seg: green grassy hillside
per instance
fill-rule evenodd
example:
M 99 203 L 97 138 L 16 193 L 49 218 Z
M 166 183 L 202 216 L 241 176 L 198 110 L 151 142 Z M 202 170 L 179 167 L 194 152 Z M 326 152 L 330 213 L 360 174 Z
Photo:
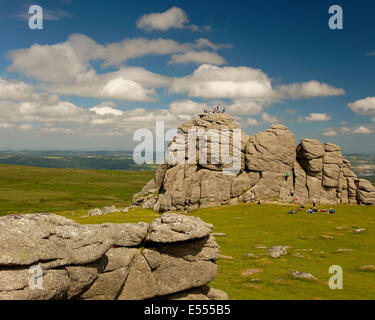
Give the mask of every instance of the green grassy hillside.
M 242 204 L 234 207 L 224 207 L 196 210 L 193 214 L 214 225 L 214 232 L 226 234 L 216 238 L 224 257 L 218 260 L 218 274 L 211 286 L 227 291 L 231 299 L 375 299 L 375 271 L 360 271 L 360 266 L 375 265 L 375 208 L 362 206 L 335 206 L 336 214 L 319 213 L 315 215 L 304 213 L 289 215 L 285 213 L 296 207 L 271 204 L 256 205 L 252 204 Z M 152 177 L 152 172 L 136 172 L 45 169 L 38 168 L 10 166 L 0 166 L 0 210 L 2 214 L 18 212 L 55 212 L 83 224 L 111 222 L 115 223 L 136 222 L 151 222 L 159 215 L 149 210 L 133 210 L 126 214 L 122 213 L 86 218 L 88 208 L 114 204 L 120 207 L 128 205 L 133 194 L 141 189 L 144 184 Z M 344 290 L 331 290 L 328 285 L 330 275 L 327 270 L 333 265 L 340 265 L 344 273 Z M 268 256 L 268 249 L 276 245 L 290 246 L 289 254 L 278 259 L 274 259 Z M 310 273 L 316 277 L 318 281 L 295 280 L 288 274 L 293 270 Z M 258 273 L 248 276 L 242 274 L 249 269 L 257 269 Z M 356 228 L 367 229 L 358 235 L 351 232 Z M 352 249 L 341 253 L 335 252 L 339 249 Z
M 0 215 L 12 213 L 55 212 L 57 211 L 87 209 L 109 205 L 123 206 L 124 207 L 129 205 L 133 194 L 141 190 L 145 183 L 151 179 L 153 175 L 153 171 L 117 171 L 95 170 L 60 169 L 43 168 L 8 165 L 0 165 Z
M 214 225 L 214 232 L 226 234 L 215 238 L 222 249 L 223 258 L 218 260 L 218 274 L 211 285 L 227 292 L 232 299 L 252 300 L 269 299 L 375 299 L 375 269 L 369 272 L 361 271 L 360 266 L 375 265 L 375 208 L 362 206 L 335 206 L 336 214 L 319 213 L 315 215 L 304 213 L 293 215 L 286 214 L 293 206 L 266 204 L 260 206 L 253 204 L 243 204 L 233 207 L 223 207 L 197 210 L 191 213 Z M 96 217 L 82 218 L 85 213 L 65 213 L 62 215 L 84 224 L 94 224 L 108 222 L 119 223 L 144 221 L 150 222 L 158 216 L 150 210 L 135 210 L 126 214 L 122 213 Z M 340 265 L 343 270 L 343 290 L 331 290 L 327 284 L 331 276 L 328 272 L 332 265 Z M 275 259 L 268 256 L 268 249 L 276 245 L 291 246 L 288 255 Z M 319 281 L 295 280 L 288 274 L 293 270 L 310 273 Z M 241 275 L 247 269 L 258 269 L 259 273 L 249 276 Z M 357 228 L 367 229 L 358 235 L 351 232 Z M 352 249 L 338 254 L 337 249 Z M 246 257 L 251 253 L 253 257 Z

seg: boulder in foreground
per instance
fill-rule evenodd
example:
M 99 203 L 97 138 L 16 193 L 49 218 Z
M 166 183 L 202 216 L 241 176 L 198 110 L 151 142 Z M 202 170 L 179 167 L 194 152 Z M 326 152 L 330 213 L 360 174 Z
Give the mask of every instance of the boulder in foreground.
M 12 215 L 0 218 L 0 300 L 38 300 L 61 299 L 108 300 L 173 299 L 174 298 L 195 297 L 201 299 L 219 299 L 227 296 L 219 290 L 207 288 L 207 284 L 216 277 L 217 267 L 215 261 L 220 257 L 220 249 L 215 240 L 211 235 L 212 226 L 197 218 L 173 214 L 163 215 L 150 225 L 145 223 L 127 224 L 81 225 L 63 217 L 50 214 L 31 214 L 29 215 Z M 40 270 L 41 274 L 34 274 L 32 270 Z M 43 283 L 41 288 L 32 285 Z

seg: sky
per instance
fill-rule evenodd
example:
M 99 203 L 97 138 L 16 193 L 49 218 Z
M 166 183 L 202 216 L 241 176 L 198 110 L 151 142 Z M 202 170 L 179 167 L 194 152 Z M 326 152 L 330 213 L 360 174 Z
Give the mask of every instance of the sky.
M 20 0 L 1 0 L 0 33 L 0 149 L 59 150 L 130 150 L 134 147 L 133 133 L 140 128 L 154 129 L 156 120 L 164 120 L 166 129 L 178 127 L 181 123 L 194 118 L 207 106 L 224 105 L 228 113 L 237 119 L 248 135 L 265 130 L 273 123 L 283 123 L 294 133 L 297 139 L 312 138 L 341 145 L 344 153 L 375 154 L 375 45 L 374 41 L 375 19 L 375 1 L 294 1 L 183 1 L 49 0 L 32 2 Z M 43 10 L 43 29 L 30 29 L 29 22 L 33 15 L 28 12 L 31 5 L 39 5 Z M 328 13 L 331 5 L 339 5 L 343 11 L 343 29 L 330 30 L 329 21 L 335 13 Z

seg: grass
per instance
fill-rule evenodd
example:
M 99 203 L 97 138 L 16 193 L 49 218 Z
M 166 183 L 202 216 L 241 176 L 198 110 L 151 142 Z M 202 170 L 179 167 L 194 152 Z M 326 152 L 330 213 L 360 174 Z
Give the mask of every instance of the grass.
M 222 249 L 222 254 L 234 258 L 229 260 L 223 259 L 218 260 L 219 272 L 217 278 L 212 282 L 212 286 L 222 289 L 235 299 L 375 299 L 375 273 L 359 271 L 359 267 L 365 265 L 375 265 L 375 207 L 343 206 L 334 207 L 338 211 L 334 216 L 323 213 L 312 215 L 305 213 L 294 215 L 286 215 L 293 206 L 263 205 L 243 205 L 234 207 L 216 208 L 201 210 L 194 213 L 206 221 L 215 224 L 215 232 L 226 233 L 226 237 L 217 237 L 217 241 Z M 344 290 L 331 290 L 328 285 L 329 278 L 333 275 L 328 274 L 329 266 L 338 265 L 343 268 Z M 291 246 L 290 253 L 278 259 L 272 259 L 267 255 L 268 250 L 255 247 L 265 247 L 269 248 L 276 245 Z M 291 278 L 288 273 L 293 270 L 310 273 L 320 280 L 316 282 L 296 280 Z M 264 271 L 258 274 L 248 277 L 241 276 L 241 272 L 251 268 L 256 268 Z M 354 234 L 350 232 L 356 227 L 368 229 L 360 234 Z M 336 249 L 353 249 L 353 252 L 336 253 Z M 250 252 L 258 258 L 254 259 L 244 257 Z M 335 239 L 322 239 L 320 235 L 327 235 Z M 295 256 L 298 252 L 303 258 Z
M 211 285 L 227 292 L 232 299 L 252 300 L 263 299 L 375 299 L 375 272 L 360 271 L 359 266 L 375 265 L 375 208 L 362 206 L 335 206 L 336 214 L 319 213 L 315 215 L 303 213 L 292 215 L 285 214 L 296 206 L 268 204 L 258 205 L 250 204 L 242 204 L 237 206 L 203 209 L 191 213 L 214 225 L 214 232 L 225 233 L 225 237 L 217 237 L 217 241 L 222 250 L 222 255 L 232 257 L 232 259 L 218 259 L 218 274 Z M 119 223 L 150 222 L 159 216 L 150 210 L 133 210 L 126 214 L 122 213 L 85 218 L 88 208 L 114 204 L 120 207 L 128 204 L 133 194 L 139 191 L 146 181 L 151 178 L 153 172 L 137 172 L 45 169 L 13 166 L 0 166 L 0 211 L 4 214 L 18 212 L 54 212 L 84 224 L 95 224 L 107 222 Z M 328 271 L 331 265 L 340 265 L 343 269 L 343 290 L 331 290 L 327 284 L 331 276 Z M 288 255 L 275 259 L 270 258 L 267 253 L 269 248 L 276 245 L 291 246 Z M 292 269 L 313 274 L 319 281 L 308 281 L 292 279 L 289 274 Z M 249 276 L 241 275 L 246 269 L 258 268 L 260 273 Z M 355 228 L 366 228 L 364 232 L 357 234 L 350 232 Z M 336 249 L 353 249 L 349 252 L 337 253 Z M 331 236 L 335 239 L 323 239 L 321 235 Z M 249 253 L 254 254 L 256 258 L 244 257 Z
M 129 205 L 131 201 L 132 195 L 141 190 L 145 183 L 152 179 L 153 172 L 149 171 L 118 171 L 96 170 L 62 169 L 56 169 L 8 165 L 0 165 L 0 216 L 5 214 L 16 213 L 53 212 L 68 210 L 80 210 L 106 206 L 107 205 L 115 205 L 119 207 L 125 207 Z
M 222 255 L 232 257 L 232 259 L 223 258 L 218 260 L 218 274 L 211 285 L 227 292 L 232 299 L 249 300 L 272 299 L 375 299 L 375 272 L 360 271 L 359 266 L 375 265 L 375 207 L 353 206 L 335 206 L 336 214 L 319 213 L 315 215 L 304 213 L 293 215 L 285 214 L 296 206 L 242 204 L 237 206 L 196 210 L 193 214 L 214 225 L 214 232 L 227 234 L 225 237 L 215 237 L 222 250 Z M 104 216 L 83 218 L 84 213 L 62 213 L 67 217 L 84 224 L 109 222 L 118 223 L 145 221 L 150 222 L 159 216 L 150 210 L 135 210 L 125 214 L 115 214 Z M 331 276 L 328 272 L 332 265 L 339 265 L 343 268 L 344 290 L 331 290 L 327 284 Z M 268 256 L 268 249 L 275 245 L 291 246 L 288 255 L 274 260 Z M 293 270 L 310 273 L 320 281 L 308 281 L 292 279 L 289 274 Z M 262 273 L 247 277 L 241 275 L 246 269 L 258 268 Z M 354 228 L 366 228 L 360 235 L 351 233 Z M 337 249 L 351 249 L 354 251 L 337 253 Z M 249 253 L 254 254 L 256 258 L 244 257 Z M 330 236 L 335 239 L 323 239 L 321 235 Z

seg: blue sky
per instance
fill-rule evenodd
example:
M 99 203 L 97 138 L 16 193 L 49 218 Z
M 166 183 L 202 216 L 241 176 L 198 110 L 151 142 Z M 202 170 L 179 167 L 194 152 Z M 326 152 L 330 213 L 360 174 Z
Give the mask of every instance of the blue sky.
M 341 144 L 345 153 L 375 153 L 375 90 L 374 86 L 375 48 L 373 38 L 375 27 L 375 1 L 369 1 L 209 1 L 124 1 L 52 0 L 35 2 L 3 0 L 0 21 L 1 42 L 0 47 L 0 148 L 53 149 L 130 149 L 133 132 L 139 128 L 153 128 L 156 120 L 166 120 L 166 127 L 174 127 L 195 116 L 204 105 L 225 104 L 231 114 L 239 119 L 242 127 L 249 135 L 265 129 L 273 122 L 284 123 L 296 136 L 297 140 L 308 137 Z M 44 13 L 43 30 L 31 30 L 28 26 L 28 9 L 32 3 L 40 5 Z M 344 30 L 331 30 L 328 26 L 329 15 L 328 10 L 331 5 L 339 5 L 343 8 Z

